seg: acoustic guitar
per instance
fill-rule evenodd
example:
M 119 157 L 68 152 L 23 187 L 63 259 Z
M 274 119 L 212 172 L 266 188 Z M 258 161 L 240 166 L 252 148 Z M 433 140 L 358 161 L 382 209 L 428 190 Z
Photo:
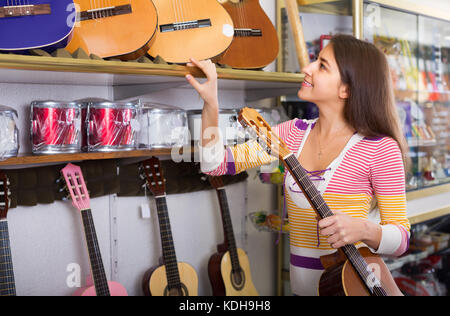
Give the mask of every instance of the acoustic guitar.
M 103 58 L 116 57 L 122 60 L 129 60 L 136 59 L 146 54 L 151 45 L 155 35 L 157 26 L 157 14 L 156 9 L 151 0 L 113 0 L 103 1 L 81 0 L 75 0 L 78 10 L 78 17 L 77 21 L 79 24 L 75 29 L 72 39 L 66 48 L 71 53 L 81 48 L 88 54 L 94 54 Z
M 16 291 L 12 259 L 10 247 L 10 243 L 7 219 L 7 215 L 10 204 L 10 198 L 9 181 L 6 175 L 0 171 L 0 296 L 16 296 Z
M 357 249 L 355 245 L 349 244 L 338 249 L 336 253 L 321 257 L 321 262 L 325 269 L 321 277 L 319 285 L 319 295 L 337 295 L 360 296 L 371 295 L 375 296 L 402 295 L 387 267 L 383 261 L 378 255 L 371 253 L 367 246 Z M 244 127 L 248 127 L 265 150 L 270 154 L 279 158 L 293 177 L 320 218 L 324 218 L 334 215 L 323 198 L 310 179 L 308 175 L 295 156 L 281 139 L 273 132 L 268 124 L 256 110 L 249 108 L 244 108 L 239 113 L 238 120 Z
M 191 57 L 198 60 L 213 59 L 225 51 L 230 45 L 233 39 L 234 29 L 233 21 L 230 16 L 217 0 L 153 0 L 157 10 L 159 23 L 156 38 L 147 54 L 153 57 L 161 56 L 165 61 L 172 63 L 187 63 Z
M 237 248 L 234 236 L 232 223 L 225 188 L 221 177 L 208 177 L 210 183 L 216 190 L 219 201 L 222 218 L 222 222 L 224 231 L 224 243 L 217 245 L 218 252 L 211 256 L 208 263 L 208 269 L 209 277 L 212 287 L 214 296 L 257 296 L 259 295 L 252 281 L 249 260 L 245 252 L 241 248 Z
M 273 24 L 259 4 L 259 0 L 218 0 L 231 16 L 234 23 L 234 38 L 231 45 L 221 56 L 218 62 L 239 69 L 259 69 L 264 67 L 271 63 L 277 57 L 279 49 L 279 45 L 277 32 Z
M 80 211 L 84 228 L 86 243 L 90 262 L 91 274 L 92 278 L 88 283 L 86 287 L 83 287 L 74 292 L 73 296 L 127 296 L 126 289 L 120 283 L 107 280 L 104 268 L 93 219 L 90 207 L 90 201 L 89 194 L 83 176 L 82 172 L 80 167 L 70 163 L 61 170 L 61 172 L 66 184 L 66 188 L 69 192 L 71 197 L 73 206 Z M 93 285 L 90 284 L 92 281 Z
M 76 14 L 73 0 L 0 0 L 0 51 L 7 51 L 19 53 L 25 53 L 31 49 L 43 49 L 50 52 L 58 48 L 62 48 L 66 46 L 69 40 L 75 25 L 74 23 Z
M 194 268 L 187 263 L 177 261 L 175 249 L 172 235 L 166 199 L 165 182 L 159 158 L 153 157 L 142 163 L 142 170 L 149 190 L 155 197 L 159 223 L 162 248 L 162 254 L 163 264 L 157 267 L 149 269 L 145 274 L 142 282 L 144 294 L 148 296 L 198 296 L 198 277 Z

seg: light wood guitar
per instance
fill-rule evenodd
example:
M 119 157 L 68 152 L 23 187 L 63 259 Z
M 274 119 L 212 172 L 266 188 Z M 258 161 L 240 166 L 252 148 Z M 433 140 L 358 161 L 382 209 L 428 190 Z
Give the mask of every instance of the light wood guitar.
M 9 181 L 7 175 L 0 171 L 0 296 L 16 296 L 16 289 L 10 245 L 7 216 L 10 204 L 10 198 Z
M 310 63 L 309 56 L 307 49 L 306 42 L 304 38 L 303 28 L 301 23 L 298 6 L 297 0 L 285 0 L 286 8 L 288 16 L 289 22 L 293 35 L 298 60 L 299 64 L 301 70 Z
M 151 0 L 110 0 L 106 1 L 76 0 L 75 2 L 78 14 L 77 23 L 73 33 L 73 37 L 65 49 L 72 53 L 81 47 L 88 55 L 93 54 L 103 58 L 116 57 L 122 60 L 127 60 L 136 59 L 146 54 L 151 45 L 155 35 L 157 26 L 157 12 Z
M 166 200 L 165 181 L 159 159 L 155 157 L 142 162 L 142 168 L 149 189 L 155 197 L 158 215 L 162 247 L 163 261 L 163 265 L 148 270 L 145 274 L 143 280 L 143 290 L 146 295 L 159 296 L 198 296 L 198 277 L 194 268 L 187 263 L 177 261 L 177 259 L 172 235 Z
M 89 194 L 84 180 L 82 172 L 80 167 L 69 163 L 61 171 L 66 184 L 66 187 L 70 194 L 73 206 L 79 210 L 82 218 L 90 263 L 91 273 L 90 281 L 85 286 L 75 291 L 74 296 L 127 296 L 126 289 L 120 283 L 107 280 L 104 268 L 91 210 Z
M 225 239 L 224 243 L 217 246 L 218 252 L 211 256 L 208 265 L 208 272 L 213 291 L 213 296 L 257 296 L 259 295 L 252 281 L 249 259 L 247 255 L 243 249 L 237 248 L 235 240 L 231 218 L 225 188 L 221 177 L 209 177 L 209 183 L 216 189 L 219 201 L 222 218 Z
M 230 47 L 223 53 L 218 62 L 239 69 L 259 69 L 264 67 L 271 63 L 277 57 L 279 49 L 279 44 L 277 32 L 273 24 L 260 5 L 260 0 L 218 0 L 232 17 L 234 24 L 234 39 Z
M 230 16 L 222 6 L 215 0 L 153 0 L 157 10 L 159 22 L 156 38 L 147 54 L 153 57 L 161 56 L 165 61 L 172 63 L 187 63 L 191 57 L 199 60 L 212 59 L 225 51 L 230 45 L 233 39 L 234 29 L 233 21 Z
M 387 267 L 383 261 L 378 255 L 371 253 L 367 247 L 357 249 L 352 243 L 338 249 L 336 253 L 321 257 L 321 262 L 325 269 L 321 277 L 319 285 L 319 295 L 339 295 L 360 296 L 371 295 L 375 296 L 402 295 Z M 245 127 L 250 127 L 256 135 L 255 136 L 268 153 L 279 158 L 293 177 L 320 218 L 324 218 L 334 215 L 298 160 L 281 139 L 275 134 L 267 123 L 256 110 L 249 108 L 244 108 L 239 113 L 238 120 Z

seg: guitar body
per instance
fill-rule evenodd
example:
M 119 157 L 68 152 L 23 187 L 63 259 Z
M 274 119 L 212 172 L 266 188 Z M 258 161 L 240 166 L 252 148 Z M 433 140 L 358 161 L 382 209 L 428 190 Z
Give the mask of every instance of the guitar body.
M 30 49 L 35 49 L 39 48 L 50 52 L 56 49 L 65 47 L 70 39 L 71 34 L 74 28 L 75 8 L 72 0 L 28 0 L 24 3 L 4 0 L 0 0 L 0 51 L 11 51 L 19 53 L 23 53 Z M 30 15 L 26 14 L 31 11 Z M 4 7 L 9 5 L 9 8 Z
M 91 277 L 89 277 L 87 282 L 88 286 L 80 288 L 73 293 L 73 296 L 97 296 L 97 294 Z M 108 281 L 108 286 L 110 293 L 111 296 L 128 296 L 126 289 L 119 283 L 117 282 L 112 281 Z
M 223 53 L 218 62 L 239 69 L 259 69 L 264 67 L 274 61 L 278 54 L 279 48 L 279 44 L 277 32 L 273 24 L 259 4 L 259 0 L 229 0 L 222 4 L 231 17 L 234 23 L 235 33 L 233 41 L 230 47 Z M 244 31 L 249 28 L 253 31 Z
M 200 60 L 213 58 L 219 55 L 229 47 L 233 39 L 233 22 L 231 18 L 224 8 L 215 0 L 193 1 L 181 0 L 153 0 L 158 13 L 158 28 L 155 41 L 148 52 L 150 56 L 155 57 L 160 56 L 166 61 L 172 63 L 187 63 L 191 57 Z
M 102 2 L 96 5 L 92 4 L 92 0 L 75 0 L 81 14 L 80 26 L 75 28 L 73 38 L 65 49 L 72 53 L 81 47 L 88 55 L 93 54 L 103 58 L 117 57 L 123 60 L 127 60 L 136 59 L 145 54 L 150 47 L 154 38 L 158 22 L 156 9 L 151 0 L 111 0 L 107 1 L 107 5 Z M 98 9 L 97 13 L 92 13 L 88 14 L 87 10 Z M 115 7 L 111 10 L 102 9 L 106 7 Z
M 178 262 L 178 266 L 180 282 L 181 286 L 181 294 L 177 291 L 170 293 L 168 287 L 166 269 L 165 265 L 158 266 L 156 269 L 152 269 L 147 272 L 144 277 L 143 288 L 145 294 L 151 296 L 198 296 L 198 277 L 196 272 L 194 268 L 190 265 L 186 263 L 182 262 Z
M 231 261 L 230 254 L 228 251 L 223 255 L 221 262 L 220 269 L 223 281 L 225 288 L 226 296 L 257 296 L 259 295 L 252 281 L 250 269 L 250 265 L 248 257 L 245 252 L 241 248 L 237 248 L 237 252 L 240 266 L 242 270 L 240 278 L 233 278 Z
M 349 260 L 346 260 L 345 255 L 339 251 L 337 252 L 320 258 L 325 270 L 319 281 L 319 296 L 370 296 L 369 292 Z M 389 296 L 403 296 L 383 260 L 378 255 L 373 254 L 368 248 L 364 247 L 358 249 L 361 255 L 367 263 L 368 267 L 373 271 L 375 276 L 380 280 L 381 284 Z

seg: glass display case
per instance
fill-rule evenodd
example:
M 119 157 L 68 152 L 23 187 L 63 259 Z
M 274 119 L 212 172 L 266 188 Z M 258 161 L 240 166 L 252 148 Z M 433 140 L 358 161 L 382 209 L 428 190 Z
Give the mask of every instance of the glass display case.
M 406 184 L 407 192 L 441 184 L 450 183 L 450 61 L 450 12 L 447 19 L 440 15 L 433 17 L 422 15 L 414 1 L 361 1 L 357 0 L 327 1 L 298 0 L 301 20 L 310 60 L 314 60 L 331 35 L 339 33 L 352 34 L 372 42 L 386 53 L 393 77 L 397 107 L 405 136 L 408 142 L 411 167 L 407 174 Z M 278 63 L 279 71 L 292 72 L 300 72 L 287 14 L 284 4 L 284 0 L 280 0 L 278 14 L 282 50 Z M 303 102 L 295 96 L 286 96 L 281 99 L 289 115 L 310 119 L 318 115 L 314 105 Z M 415 12 L 411 12 L 406 8 L 393 7 L 399 3 L 410 3 Z M 362 30 L 359 35 L 356 29 L 358 25 L 357 19 L 361 21 L 358 29 Z

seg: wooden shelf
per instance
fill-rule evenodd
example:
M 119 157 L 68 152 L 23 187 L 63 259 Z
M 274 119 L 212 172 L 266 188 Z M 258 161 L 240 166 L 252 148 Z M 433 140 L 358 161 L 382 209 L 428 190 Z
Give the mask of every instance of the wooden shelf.
M 129 158 L 138 158 L 156 156 L 171 156 L 171 149 L 154 149 L 152 150 L 134 150 L 128 151 L 106 152 L 98 152 L 63 154 L 41 155 L 21 155 L 17 157 L 13 157 L 2 161 L 0 161 L 0 166 L 11 166 L 36 165 L 54 163 L 61 163 L 73 161 L 92 160 L 110 159 Z
M 191 88 L 184 76 L 189 73 L 196 77 L 202 78 L 206 77 L 199 69 L 186 66 L 131 62 L 56 57 L 28 56 L 9 54 L 0 54 L 0 82 L 7 83 L 36 84 L 81 85 L 112 86 L 115 100 L 128 98 L 175 87 L 186 87 Z M 240 70 L 225 68 L 217 68 L 220 89 L 246 90 L 246 100 L 249 101 L 297 92 L 305 75 L 294 73 L 285 73 L 250 70 Z

